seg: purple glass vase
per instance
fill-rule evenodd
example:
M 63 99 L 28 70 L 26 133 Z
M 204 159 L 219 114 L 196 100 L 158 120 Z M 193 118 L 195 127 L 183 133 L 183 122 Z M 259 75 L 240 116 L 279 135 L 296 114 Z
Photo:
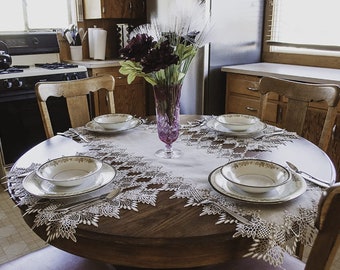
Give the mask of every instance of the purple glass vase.
M 182 84 L 176 84 L 174 85 L 156 85 L 153 87 L 154 93 L 156 111 L 156 115 L 158 136 L 161 141 L 165 143 L 165 148 L 157 151 L 155 154 L 156 156 L 164 158 L 176 158 L 181 155 L 181 151 L 177 149 L 172 148 L 172 143 L 177 140 L 179 135 L 180 123 L 180 100 Z

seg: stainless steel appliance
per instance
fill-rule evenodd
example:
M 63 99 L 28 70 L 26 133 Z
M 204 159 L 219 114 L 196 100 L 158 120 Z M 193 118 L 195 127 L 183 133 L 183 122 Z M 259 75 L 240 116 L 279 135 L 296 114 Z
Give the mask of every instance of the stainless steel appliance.
M 45 135 L 34 89 L 36 83 L 42 81 L 62 81 L 78 79 L 87 77 L 87 69 L 82 66 L 64 63 L 60 63 L 59 48 L 56 33 L 26 33 L 22 34 L 16 34 L 0 35 L 0 41 L 7 45 L 8 53 L 12 59 L 11 66 L 6 69 L 0 69 L 0 137 L 2 144 L 6 163 L 10 163 L 15 162 L 18 157 L 33 146 L 45 139 Z M 56 122 L 54 130 L 59 131 L 67 129 L 70 124 L 68 120 L 68 116 L 65 101 L 58 99 L 49 99 L 52 108 L 51 113 L 52 122 Z
M 189 5 L 195 1 L 204 3 L 212 21 L 212 26 L 209 36 L 207 45 L 199 51 L 192 63 L 183 85 L 181 100 L 181 114 L 213 114 L 217 115 L 225 112 L 225 94 L 226 84 L 225 73 L 221 71 L 221 67 L 228 65 L 252 63 L 260 61 L 261 53 L 262 28 L 264 4 L 264 0 L 181 0 L 179 5 Z M 169 11 L 169 6 L 174 5 L 176 1 L 172 0 L 147 0 L 147 12 L 149 19 L 152 14 L 157 14 L 158 17 L 166 16 Z

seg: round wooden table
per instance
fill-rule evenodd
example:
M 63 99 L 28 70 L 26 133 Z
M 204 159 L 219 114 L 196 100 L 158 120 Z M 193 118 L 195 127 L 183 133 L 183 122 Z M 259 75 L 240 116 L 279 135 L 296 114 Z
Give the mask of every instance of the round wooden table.
M 117 265 L 147 268 L 183 268 L 204 266 L 222 263 L 245 255 L 250 247 L 252 239 L 241 237 L 233 238 L 235 231 L 235 224 L 216 225 L 216 216 L 212 215 L 200 216 L 201 207 L 184 207 L 187 201 L 186 199 L 169 199 L 172 193 L 168 191 L 158 193 L 156 206 L 144 204 L 139 205 L 138 212 L 121 210 L 120 218 L 101 217 L 98 226 L 80 225 L 77 229 L 76 234 L 77 242 L 62 238 L 55 239 L 50 244 L 68 252 L 81 256 Z M 269 152 L 264 152 L 260 154 L 262 158 L 281 163 L 289 160 L 313 174 L 332 183 L 336 178 L 334 166 L 326 154 L 313 144 L 304 139 L 300 138 L 289 144 L 281 145 Z M 41 163 L 49 159 L 65 155 L 71 155 L 82 150 L 82 145 L 70 139 L 60 136 L 55 136 L 34 147 L 22 156 L 13 166 L 12 171 L 17 168 L 28 167 L 34 162 Z M 35 233 L 45 240 L 47 239 L 45 226 L 34 228 Z M 34 223 L 35 214 L 24 215 L 25 220 L 31 228 Z M 9 191 L 14 201 L 16 199 L 12 192 L 9 179 Z M 26 207 L 22 207 L 23 212 Z

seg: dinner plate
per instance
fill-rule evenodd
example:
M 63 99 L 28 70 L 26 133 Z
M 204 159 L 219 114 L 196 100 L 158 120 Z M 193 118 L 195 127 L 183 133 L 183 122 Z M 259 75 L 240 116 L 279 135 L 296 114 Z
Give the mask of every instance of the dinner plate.
M 238 188 L 221 175 L 221 167 L 217 167 L 209 176 L 209 181 L 212 187 L 217 191 L 222 194 L 232 198 L 248 202 L 266 204 L 270 204 L 286 202 L 296 198 L 303 194 L 306 190 L 307 185 L 304 179 L 296 173 L 292 173 L 292 179 L 287 183 L 268 192 L 259 194 L 253 193 L 249 193 L 245 192 Z
M 35 172 L 33 172 L 24 178 L 23 182 L 23 186 L 26 191 L 33 195 L 45 198 L 53 198 L 55 199 L 60 198 L 64 198 L 76 196 L 90 192 L 100 188 L 104 186 L 112 181 L 116 175 L 116 169 L 109 164 L 103 163 L 102 169 L 99 172 L 95 182 L 86 182 L 78 186 L 70 187 L 56 186 L 47 181 L 43 180 L 37 176 Z
M 215 119 L 213 118 L 209 120 L 208 120 L 206 124 L 208 128 L 212 129 L 212 130 L 227 134 L 233 136 L 248 136 L 256 134 L 264 130 L 267 126 L 266 124 L 260 121 L 255 124 L 248 129 L 244 131 L 233 131 L 224 126 L 219 122 Z
M 134 118 L 133 120 L 129 121 L 129 124 L 120 129 L 105 129 L 94 121 L 93 120 L 89 122 L 85 125 L 85 129 L 92 132 L 103 133 L 109 133 L 109 134 L 121 132 L 135 128 L 142 124 L 142 120 L 140 119 Z

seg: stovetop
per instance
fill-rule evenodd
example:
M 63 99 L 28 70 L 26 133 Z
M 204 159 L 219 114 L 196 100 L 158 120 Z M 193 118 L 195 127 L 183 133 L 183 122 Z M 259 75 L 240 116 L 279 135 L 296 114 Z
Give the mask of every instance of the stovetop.
M 0 79 L 20 78 L 24 77 L 43 76 L 57 74 L 77 73 L 78 72 L 87 72 L 87 71 L 86 67 L 82 66 L 75 65 L 71 64 L 73 65 L 68 65 L 67 68 L 48 68 L 37 66 L 30 66 L 27 68 L 10 68 L 10 70 L 4 70 L 2 73 L 0 70 Z
M 0 69 L 0 75 L 2 74 L 17 73 L 23 72 L 23 69 L 18 67 L 9 67 L 11 68 L 4 69 Z
M 79 66 L 76 64 L 65 63 L 59 62 L 55 62 L 53 63 L 38 63 L 34 65 L 37 67 L 39 67 L 52 70 L 57 69 L 63 69 L 76 68 Z

